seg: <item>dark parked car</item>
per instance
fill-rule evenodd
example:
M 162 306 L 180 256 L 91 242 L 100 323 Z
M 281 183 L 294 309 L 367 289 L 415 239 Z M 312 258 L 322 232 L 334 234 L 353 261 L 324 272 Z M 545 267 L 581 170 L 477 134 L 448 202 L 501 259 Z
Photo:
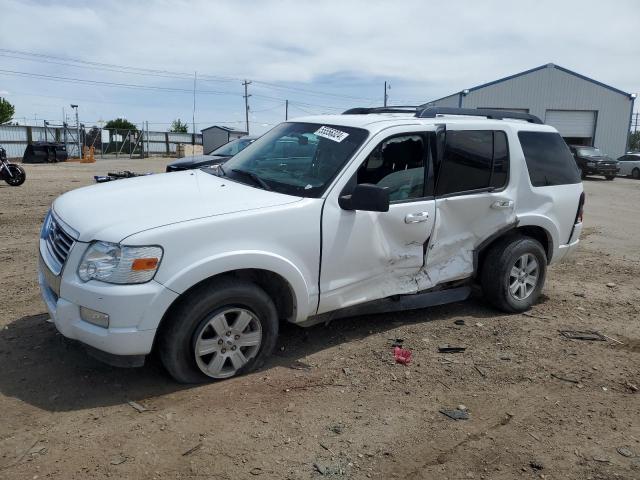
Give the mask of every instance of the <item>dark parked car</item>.
M 602 175 L 608 180 L 613 180 L 617 174 L 619 169 L 618 165 L 618 161 L 611 158 L 605 155 L 598 149 L 594 147 L 589 146 L 569 145 L 570 149 L 578 166 L 581 171 L 582 179 L 589 175 Z
M 258 137 L 252 136 L 245 136 L 232 141 L 216 149 L 209 154 L 189 156 L 179 159 L 167 165 L 166 171 L 171 172 L 205 167 L 223 163 L 241 151 L 254 141 Z

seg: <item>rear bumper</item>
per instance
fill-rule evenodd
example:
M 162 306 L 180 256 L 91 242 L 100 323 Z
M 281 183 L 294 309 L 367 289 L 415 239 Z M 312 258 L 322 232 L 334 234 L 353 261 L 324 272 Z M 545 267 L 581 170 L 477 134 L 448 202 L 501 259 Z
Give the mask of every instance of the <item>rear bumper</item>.
M 574 227 L 571 237 L 568 244 L 559 246 L 557 254 L 554 258 L 552 264 L 557 262 L 565 259 L 575 251 L 578 247 L 580 240 L 579 238 L 583 227 L 583 223 L 577 223 Z

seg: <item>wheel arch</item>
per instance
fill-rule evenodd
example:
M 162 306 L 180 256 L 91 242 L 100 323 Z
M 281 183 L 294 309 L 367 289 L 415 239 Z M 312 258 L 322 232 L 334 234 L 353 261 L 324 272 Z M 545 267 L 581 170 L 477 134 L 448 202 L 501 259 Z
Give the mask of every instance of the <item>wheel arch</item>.
M 510 236 L 521 235 L 529 237 L 538 241 L 544 249 L 547 259 L 547 265 L 551 262 L 554 250 L 554 242 L 552 234 L 546 229 L 538 225 L 523 225 L 516 223 L 498 232 L 481 243 L 474 253 L 474 278 L 480 278 L 482 267 L 487 253 L 492 246 L 506 237 Z
M 173 301 L 170 307 L 166 310 L 160 323 L 166 318 L 172 307 L 196 289 L 223 276 L 231 276 L 251 281 L 264 289 L 274 301 L 280 317 L 292 322 L 300 322 L 315 312 L 314 297 L 317 301 L 317 294 L 298 268 L 289 261 L 276 255 L 253 251 L 255 252 L 236 252 L 231 255 L 206 259 L 179 272 L 162 283 L 166 287 L 177 293 L 178 297 Z M 148 328 L 155 328 L 155 325 L 149 325 Z

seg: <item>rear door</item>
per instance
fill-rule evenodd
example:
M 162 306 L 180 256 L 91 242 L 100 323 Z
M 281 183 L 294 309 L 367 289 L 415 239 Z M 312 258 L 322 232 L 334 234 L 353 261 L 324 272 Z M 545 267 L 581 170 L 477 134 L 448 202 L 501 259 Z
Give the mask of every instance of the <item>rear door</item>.
M 474 253 L 481 244 L 493 235 L 510 227 L 516 223 L 515 205 L 516 199 L 515 186 L 509 186 L 509 143 L 506 131 L 481 129 L 449 124 L 445 133 L 444 152 L 437 173 L 435 192 L 437 220 L 427 253 L 425 275 L 421 280 L 420 290 L 442 283 L 469 277 L 474 273 Z

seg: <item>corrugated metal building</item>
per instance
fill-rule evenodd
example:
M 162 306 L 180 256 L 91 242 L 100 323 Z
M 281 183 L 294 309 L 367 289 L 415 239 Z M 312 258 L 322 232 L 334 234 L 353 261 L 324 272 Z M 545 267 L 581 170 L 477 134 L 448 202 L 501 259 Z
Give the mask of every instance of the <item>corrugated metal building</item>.
M 247 135 L 247 132 L 242 131 L 227 127 L 214 125 L 205 129 L 201 130 L 203 141 L 203 150 L 205 154 L 209 154 L 214 150 L 230 141 Z
M 555 127 L 569 144 L 594 145 L 615 159 L 626 152 L 635 96 L 554 64 L 548 64 L 530 70 L 465 90 L 427 103 L 426 106 L 438 106 L 472 108 L 487 108 L 509 110 L 534 114 L 539 117 L 546 123 Z

